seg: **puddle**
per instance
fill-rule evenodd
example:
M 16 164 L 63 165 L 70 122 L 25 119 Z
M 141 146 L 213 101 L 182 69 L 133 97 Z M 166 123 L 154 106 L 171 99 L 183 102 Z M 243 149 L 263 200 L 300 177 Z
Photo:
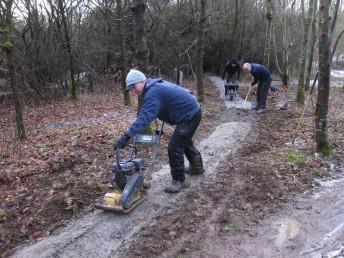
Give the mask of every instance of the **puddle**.
M 248 110 L 252 109 L 255 107 L 255 103 L 253 103 L 250 101 L 246 101 L 246 104 L 242 97 L 238 95 L 231 101 L 225 97 L 225 92 L 224 88 L 223 81 L 220 77 L 212 76 L 209 77 L 209 78 L 213 84 L 217 86 L 219 88 L 222 99 L 224 99 L 226 108 L 228 109 L 231 108 Z

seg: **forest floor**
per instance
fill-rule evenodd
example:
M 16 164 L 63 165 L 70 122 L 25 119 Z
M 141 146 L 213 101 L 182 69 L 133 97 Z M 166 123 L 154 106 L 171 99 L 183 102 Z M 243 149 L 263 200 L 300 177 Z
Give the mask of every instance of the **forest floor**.
M 299 194 L 319 185 L 318 177 L 339 177 L 343 171 L 344 139 L 342 89 L 331 89 L 330 124 L 329 133 L 334 152 L 330 159 L 324 159 L 315 154 L 312 137 L 314 112 L 312 105 L 308 106 L 295 146 L 291 144 L 302 108 L 290 103 L 287 110 L 274 110 L 277 100 L 293 99 L 294 89 L 282 89 L 269 97 L 269 111 L 259 116 L 251 110 L 226 109 L 217 87 L 206 81 L 207 102 L 203 107 L 202 123 L 195 138 L 203 151 L 207 172 L 205 176 L 196 178 L 190 188 L 172 198 L 162 193 L 163 185 L 169 177 L 167 168 L 166 143 L 174 128 L 167 127 L 156 168 L 164 170 L 150 199 L 126 218 L 95 211 L 92 204 L 107 190 L 109 168 L 113 159 L 112 149 L 114 141 L 135 118 L 135 105 L 130 108 L 123 107 L 121 99 L 112 93 L 83 95 L 78 103 L 63 101 L 40 105 L 28 105 L 25 114 L 29 135 L 28 140 L 18 143 L 15 139 L 15 128 L 8 127 L 14 119 L 12 108 L 5 104 L 0 112 L 1 136 L 0 151 L 1 164 L 0 179 L 0 253 L 4 258 L 13 252 L 13 248 L 25 241 L 29 248 L 18 249 L 15 257 L 97 257 L 191 257 L 219 257 L 221 252 L 226 251 L 234 254 L 232 249 L 224 246 L 229 243 L 233 246 L 245 242 L 237 236 L 256 237 L 260 232 L 253 227 L 275 215 Z M 239 88 L 240 96 L 245 96 L 248 89 L 247 84 Z M 115 234 L 107 229 L 122 223 Z M 45 241 L 50 241 L 54 247 L 49 251 Z M 77 231 L 81 230 L 71 239 L 65 236 Z M 64 243 L 55 241 L 58 237 L 66 239 Z M 88 247 L 86 240 L 97 243 Z M 195 85 L 189 83 L 188 87 L 195 89 Z M 249 98 L 254 101 L 253 93 Z M 74 227 L 69 222 L 73 219 Z

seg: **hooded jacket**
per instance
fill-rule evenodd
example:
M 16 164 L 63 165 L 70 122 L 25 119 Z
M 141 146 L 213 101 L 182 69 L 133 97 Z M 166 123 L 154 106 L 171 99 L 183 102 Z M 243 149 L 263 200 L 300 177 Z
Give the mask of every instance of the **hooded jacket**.
M 157 118 L 172 125 L 177 125 L 183 121 L 192 119 L 195 114 L 200 111 L 200 105 L 194 95 L 188 90 L 178 85 L 159 79 L 147 79 L 143 92 L 143 104 L 140 110 L 136 121 L 132 124 L 127 133 L 131 137 L 135 136 L 138 133 L 148 127 L 153 120 Z
M 232 59 L 226 63 L 225 66 L 222 76 L 222 81 L 225 77 L 226 73 L 231 77 L 237 73 L 237 79 L 240 80 L 240 76 L 241 70 L 239 61 L 236 59 Z

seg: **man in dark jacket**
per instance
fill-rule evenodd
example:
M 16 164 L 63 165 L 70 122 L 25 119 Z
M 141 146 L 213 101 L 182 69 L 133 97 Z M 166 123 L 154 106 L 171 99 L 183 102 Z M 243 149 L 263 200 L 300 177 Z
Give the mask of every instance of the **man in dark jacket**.
M 236 59 L 232 59 L 226 63 L 222 76 L 222 80 L 224 80 L 226 77 L 225 88 L 225 95 L 227 96 L 229 92 L 230 87 L 228 86 L 231 86 L 235 88 L 235 90 L 236 92 L 239 86 L 240 74 L 241 70 L 239 61 Z
M 128 74 L 126 80 L 126 90 L 132 90 L 138 96 L 143 96 L 143 103 L 136 120 L 130 127 L 128 131 L 115 143 L 115 148 L 121 148 L 125 147 L 130 139 L 150 125 L 153 120 L 157 118 L 172 125 L 177 125 L 168 145 L 168 152 L 172 178 L 171 184 L 165 188 L 165 192 L 176 193 L 188 185 L 185 181 L 185 173 L 192 175 L 200 175 L 204 173 L 203 163 L 200 153 L 194 145 L 192 138 L 201 120 L 201 108 L 195 96 L 188 90 L 178 85 L 159 79 L 146 79 L 145 75 L 139 71 L 132 69 Z M 186 171 L 184 164 L 184 152 L 190 164 L 190 168 Z
M 254 78 L 253 82 L 251 83 L 251 87 L 252 86 L 258 83 L 257 92 L 257 103 L 256 110 L 257 108 L 257 113 L 262 113 L 266 111 L 266 101 L 269 89 L 270 89 L 271 84 L 271 80 L 272 80 L 270 72 L 262 65 L 254 63 L 245 63 L 243 66 L 243 71 L 251 73 Z

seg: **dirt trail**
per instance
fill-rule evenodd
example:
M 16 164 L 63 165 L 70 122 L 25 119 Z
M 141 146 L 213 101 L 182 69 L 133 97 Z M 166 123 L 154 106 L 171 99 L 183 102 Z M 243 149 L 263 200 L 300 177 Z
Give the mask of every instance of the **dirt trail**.
M 50 236 L 44 238 L 37 242 L 22 248 L 14 253 L 12 257 L 107 257 L 117 257 L 116 251 L 124 242 L 129 240 L 131 236 L 142 228 L 154 224 L 155 219 L 160 216 L 160 214 L 173 211 L 173 208 L 182 202 L 184 197 L 189 193 L 195 190 L 200 183 L 206 179 L 208 181 L 215 177 L 216 173 L 216 167 L 230 154 L 236 151 L 241 145 L 250 131 L 250 122 L 229 122 L 219 125 L 216 129 L 208 138 L 202 141 L 199 145 L 204 160 L 206 172 L 203 176 L 197 177 L 187 178 L 191 184 L 190 188 L 174 195 L 164 193 L 163 189 L 170 179 L 169 168 L 167 165 L 153 175 L 152 186 L 146 201 L 131 213 L 128 215 L 119 215 L 97 211 L 85 215 L 79 219 L 71 223 L 64 228 Z
M 310 192 L 299 195 L 280 209 L 280 201 L 275 198 L 286 194 L 284 189 L 268 171 L 260 170 L 256 163 L 252 170 L 237 171 L 232 163 L 231 157 L 235 157 L 240 148 L 254 140 L 256 116 L 252 111 L 234 110 L 232 105 L 238 103 L 237 108 L 242 108 L 242 97 L 232 104 L 225 101 L 227 109 L 222 118 L 222 122 L 210 136 L 199 144 L 207 171 L 204 176 L 188 178 L 192 186 L 173 196 L 162 191 L 170 178 L 168 165 L 156 172 L 153 177 L 153 186 L 146 201 L 129 215 L 119 215 L 97 211 L 92 212 L 71 223 L 55 233 L 17 251 L 12 257 L 208 257 L 344 257 L 344 206 L 343 179 L 325 182 L 318 182 L 319 186 Z M 210 77 L 211 81 L 222 90 L 222 81 L 217 77 Z M 247 92 L 247 88 L 243 88 L 241 93 Z M 274 193 L 274 199 L 270 193 Z
M 319 186 L 310 191 L 293 198 L 293 189 L 287 187 L 288 181 L 281 180 L 281 176 L 273 173 L 274 168 L 270 166 L 262 166 L 263 160 L 250 159 L 246 156 L 244 162 L 242 154 L 255 157 L 254 153 L 267 149 L 262 143 L 269 144 L 271 140 L 271 130 L 265 135 L 260 134 L 256 143 L 254 137 L 257 132 L 255 125 L 256 116 L 253 111 L 247 112 L 229 109 L 221 119 L 226 120 L 252 121 L 251 133 L 245 140 L 247 147 L 228 157 L 225 162 L 217 168 L 216 180 L 201 185 L 198 190 L 190 193 L 185 204 L 169 214 L 162 214 L 161 218 L 156 223 L 138 233 L 135 237 L 134 243 L 128 243 L 119 257 L 202 257 L 207 258 L 230 257 L 321 257 L 344 257 L 344 218 L 343 207 L 344 195 L 342 191 L 344 179 L 333 181 L 316 181 Z M 271 127 L 271 122 L 288 118 L 288 112 L 283 111 L 275 116 L 271 111 L 257 123 L 265 130 Z M 212 77 L 213 83 L 222 84 L 217 78 Z M 245 87 L 242 92 L 248 91 Z M 246 162 L 251 160 L 251 165 Z M 239 159 L 235 161 L 237 154 Z M 284 204 L 287 199 L 291 200 Z

